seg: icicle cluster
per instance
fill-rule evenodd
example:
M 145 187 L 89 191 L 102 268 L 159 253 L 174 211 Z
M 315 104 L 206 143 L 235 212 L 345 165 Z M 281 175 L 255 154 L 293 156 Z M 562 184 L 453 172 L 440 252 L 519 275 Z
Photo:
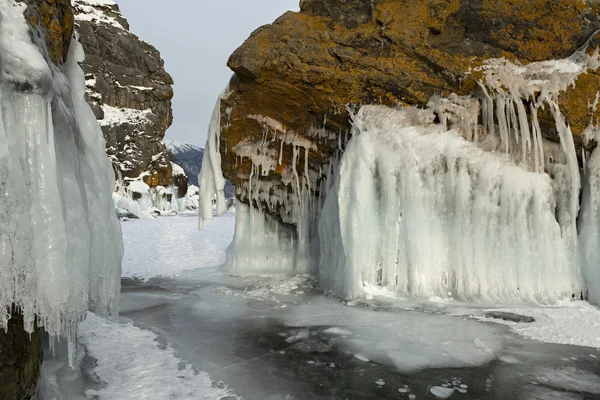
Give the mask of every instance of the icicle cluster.
M 599 50 L 590 55 L 586 46 L 567 59 L 521 65 L 504 59 L 490 59 L 478 70 L 484 75 L 477 96 L 433 97 L 424 111 L 416 108 L 393 109 L 368 105 L 352 113 L 352 139 L 344 147 L 340 141 L 341 161 L 333 160 L 328 171 L 310 171 L 308 157 L 313 145 L 307 137 L 331 137 L 318 128 L 302 137 L 287 131 L 284 125 L 266 116 L 250 115 L 266 129 L 261 143 L 241 142 L 231 150 L 239 157 L 252 160 L 253 168 L 248 180 L 236 190 L 238 197 L 250 205 L 239 208 L 236 237 L 229 251 L 227 271 L 237 274 L 272 272 L 313 272 L 319 275 L 322 287 L 346 298 L 378 293 L 425 298 L 432 296 L 494 302 L 548 302 L 583 294 L 600 300 L 600 271 L 596 271 L 600 245 L 600 159 L 597 149 L 588 161 L 580 235 L 577 231 L 581 178 L 572 132 L 560 110 L 558 95 L 576 82 L 578 76 L 600 66 Z M 551 111 L 561 144 L 551 143 L 544 139 L 538 115 L 543 108 Z M 285 145 L 292 145 L 293 161 L 283 168 L 281 155 Z M 267 179 L 275 168 L 282 175 L 281 183 Z M 589 130 L 598 131 L 592 123 Z
M 117 311 L 122 250 L 121 234 L 111 197 L 114 185 L 112 168 L 106 155 L 103 135 L 90 108 L 84 98 L 85 87 L 84 74 L 79 65 L 84 59 L 82 47 L 75 38 L 72 42 L 67 61 L 61 70 L 48 61 L 43 38 L 37 36 L 37 43 L 33 44 L 23 13 L 25 5 L 9 0 L 0 2 L 0 50 L 2 75 L 0 81 L 0 221 L 0 309 L 6 311 L 14 304 L 24 313 L 26 331 L 33 332 L 35 319 L 52 336 L 66 335 L 74 341 L 77 323 L 84 318 L 90 306 L 101 315 L 114 315 Z M 10 314 L 0 312 L 0 327 L 6 328 Z
M 570 255 L 568 237 L 563 237 L 560 226 L 555 218 L 555 194 L 550 176 L 524 170 L 505 157 L 481 150 L 474 143 L 464 140 L 457 131 L 445 131 L 440 125 L 418 126 L 402 122 L 407 110 L 395 110 L 384 107 L 369 106 L 362 108 L 354 118 L 355 136 L 344 153 L 335 192 L 327 200 L 321 219 L 321 251 L 320 274 L 322 285 L 340 295 L 354 297 L 374 288 L 403 296 L 428 297 L 432 296 L 503 302 L 530 300 L 544 302 L 578 293 L 580 288 L 577 266 Z

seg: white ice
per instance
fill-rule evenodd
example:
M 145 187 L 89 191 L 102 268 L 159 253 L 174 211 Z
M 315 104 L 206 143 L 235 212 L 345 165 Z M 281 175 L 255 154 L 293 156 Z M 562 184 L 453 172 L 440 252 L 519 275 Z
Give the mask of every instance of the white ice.
M 525 300 L 546 302 L 578 293 L 581 287 L 577 267 L 568 251 L 568 244 L 555 217 L 555 195 L 552 182 L 548 175 L 528 171 L 514 164 L 508 157 L 483 151 L 456 132 L 433 126 L 425 127 L 412 126 L 407 111 L 375 106 L 361 108 L 354 120 L 356 135 L 350 142 L 344 154 L 335 188 L 327 199 L 320 223 L 321 256 L 320 279 L 323 286 L 344 297 L 362 296 L 370 285 L 397 295 L 428 298 L 433 296 L 506 303 Z
M 25 330 L 32 333 L 35 319 L 52 336 L 65 335 L 74 340 L 77 322 L 84 318 L 90 306 L 102 315 L 116 315 L 119 294 L 122 248 L 121 235 L 111 196 L 114 185 L 112 168 L 105 152 L 105 141 L 91 109 L 84 99 L 85 85 L 84 74 L 79 65 L 84 59 L 82 47 L 74 37 L 66 63 L 60 70 L 52 64 L 42 65 L 47 55 L 43 38 L 33 34 L 37 44 L 31 42 L 28 26 L 22 14 L 24 5 L 8 0 L 0 4 L 0 53 L 3 62 L 0 83 L 0 180 L 3 200 L 0 204 L 0 308 L 6 310 L 14 304 L 24 312 Z M 0 313 L 0 327 L 7 324 L 7 313 Z
M 221 124 L 221 99 L 227 96 L 228 88 L 226 88 L 219 96 L 218 100 L 215 105 L 211 119 L 201 170 L 198 178 L 200 195 L 198 227 L 202 229 L 204 221 L 212 219 L 213 215 L 213 201 L 216 201 L 216 211 L 218 216 L 227 210 L 225 195 L 224 196 L 225 180 L 221 168 L 220 142 Z

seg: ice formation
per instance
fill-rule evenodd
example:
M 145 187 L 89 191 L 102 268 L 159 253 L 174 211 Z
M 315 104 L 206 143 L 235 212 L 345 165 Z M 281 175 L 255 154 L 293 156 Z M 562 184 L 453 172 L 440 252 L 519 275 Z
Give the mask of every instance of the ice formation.
M 216 204 L 217 214 L 221 214 L 226 211 L 227 207 L 224 191 L 225 185 L 225 180 L 221 168 L 220 143 L 221 121 L 221 99 L 227 96 L 228 88 L 226 88 L 219 96 L 218 100 L 214 108 L 209 128 L 207 141 L 205 147 L 205 154 L 202 163 L 201 171 L 198 178 L 200 195 L 199 204 L 199 216 L 198 225 L 201 230 L 204 221 L 212 219 L 213 215 L 213 200 Z
M 103 315 L 116 315 L 119 295 L 122 248 L 121 234 L 111 198 L 114 182 L 112 168 L 106 155 L 103 135 L 90 108 L 84 100 L 85 78 L 79 64 L 84 58 L 82 47 L 75 38 L 72 42 L 66 64 L 60 68 L 49 62 L 43 38 L 36 32 L 31 32 L 23 16 L 25 5 L 9 0 L 0 2 L 0 49 L 2 74 L 0 80 L 0 187 L 3 199 L 0 206 L 0 308 L 7 311 L 13 304 L 24 313 L 26 331 L 32 332 L 36 321 L 52 336 L 66 335 L 72 340 L 78 322 L 83 319 L 90 308 Z M 10 314 L 0 312 L 0 326 L 6 328 Z
M 315 129 L 302 137 L 267 115 L 247 115 L 264 127 L 262 141 L 239 143 L 231 149 L 241 160 L 251 160 L 253 167 L 247 181 L 235 189 L 238 198 L 247 205 L 239 205 L 235 239 L 229 250 L 226 271 L 235 274 L 312 272 L 318 276 L 323 288 L 343 297 L 359 297 L 372 293 L 423 298 L 437 297 L 490 302 L 529 302 L 550 303 L 558 299 L 585 296 L 600 302 L 600 271 L 596 271 L 600 245 L 600 150 L 596 150 L 586 162 L 583 181 L 572 133 L 561 111 L 558 98 L 582 74 L 600 67 L 600 52 L 588 52 L 588 44 L 568 58 L 522 65 L 503 59 L 491 59 L 472 72 L 481 75 L 479 90 L 471 96 L 432 97 L 426 109 L 367 106 L 351 111 L 352 129 L 349 142 L 338 135 L 341 160 L 333 159 L 326 170 L 312 171 L 309 167 L 309 152 L 314 150 L 310 137 L 331 138 L 324 129 Z M 541 109 L 550 110 L 561 143 L 545 141 L 538 115 Z M 284 146 L 292 146 L 293 162 L 281 172 L 281 183 L 275 183 L 267 176 L 281 165 Z M 211 156 L 212 168 L 204 179 L 221 180 L 220 157 Z M 213 123 L 209 142 L 217 143 L 221 127 Z M 586 136 L 594 136 L 597 130 L 592 122 Z M 580 211 L 579 194 L 584 187 L 583 207 Z M 216 108 L 212 122 L 221 120 Z
M 600 304 L 600 270 L 599 266 L 600 254 L 600 148 L 596 147 L 587 161 L 585 172 L 586 181 L 584 186 L 582 198 L 582 212 L 580 218 L 580 234 L 581 250 L 583 269 L 587 282 L 589 299 L 596 304 Z M 590 135 L 589 139 L 597 142 L 600 137 L 600 133 L 592 123 L 587 133 Z
M 395 110 L 384 107 L 370 106 L 362 108 L 354 118 L 355 136 L 344 153 L 335 190 L 328 198 L 321 219 L 321 247 L 320 276 L 323 286 L 341 295 L 352 297 L 363 294 L 365 285 L 379 287 L 403 296 L 429 297 L 434 296 L 509 302 L 514 299 L 527 299 L 544 302 L 578 293 L 580 289 L 577 267 L 569 250 L 569 235 L 561 235 L 561 227 L 555 217 L 555 195 L 549 175 L 524 170 L 506 157 L 484 151 L 460 136 L 459 131 L 445 131 L 442 126 L 415 126 L 406 114 L 417 110 Z

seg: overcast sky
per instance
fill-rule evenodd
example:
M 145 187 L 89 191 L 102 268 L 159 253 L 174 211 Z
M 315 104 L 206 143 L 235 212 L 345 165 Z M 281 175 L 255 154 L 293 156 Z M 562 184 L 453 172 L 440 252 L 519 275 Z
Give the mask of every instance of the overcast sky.
M 299 0 L 169 0 L 116 0 L 125 16 L 129 21 L 132 32 L 153 45 L 160 51 L 168 72 L 173 76 L 175 82 L 174 115 L 174 123 L 165 136 L 204 147 L 207 129 L 211 113 L 218 95 L 225 87 L 232 73 L 226 66 L 229 55 L 240 46 L 253 30 L 262 25 L 272 22 L 287 10 L 298 10 Z

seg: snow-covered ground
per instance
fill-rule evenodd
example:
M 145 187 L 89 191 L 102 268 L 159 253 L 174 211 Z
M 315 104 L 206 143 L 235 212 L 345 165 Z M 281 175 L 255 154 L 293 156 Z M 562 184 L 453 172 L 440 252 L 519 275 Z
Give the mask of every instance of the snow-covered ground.
M 197 269 L 222 265 L 225 260 L 225 251 L 232 240 L 235 224 L 235 213 L 232 211 L 206 222 L 203 230 L 199 232 L 197 224 L 197 214 L 192 213 L 156 218 L 149 217 L 138 220 L 130 220 L 122 224 L 125 253 L 123 261 L 123 277 L 147 280 L 154 277 L 163 276 L 169 277 L 178 276 Z

